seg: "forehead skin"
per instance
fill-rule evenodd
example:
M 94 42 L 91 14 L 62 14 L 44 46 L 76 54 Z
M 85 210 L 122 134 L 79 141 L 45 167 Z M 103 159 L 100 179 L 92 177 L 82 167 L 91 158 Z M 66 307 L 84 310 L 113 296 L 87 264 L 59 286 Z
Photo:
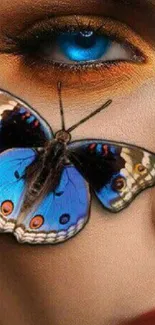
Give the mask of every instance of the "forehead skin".
M 93 198 L 91 205 L 91 216 L 90 221 L 83 231 L 73 239 L 58 246 L 34 246 L 18 244 L 11 235 L 0 235 L 0 317 L 2 325 L 8 324 L 15 325 L 60 325 L 117 325 L 122 320 L 127 319 L 155 307 L 155 283 L 154 279 L 155 261 L 155 230 L 154 226 L 155 210 L 155 189 L 151 188 L 139 195 L 129 208 L 114 216 L 102 209 Z M 112 139 L 138 145 L 155 152 L 155 98 L 154 94 L 155 84 L 155 75 L 146 74 L 143 84 L 137 82 L 135 87 L 129 92 L 124 91 L 123 85 L 119 84 L 120 90 L 119 95 L 115 96 L 114 87 L 110 87 L 108 97 L 113 99 L 113 103 L 109 109 L 79 127 L 73 134 L 73 139 L 90 138 Z M 139 31 L 143 39 L 152 47 L 154 26 L 153 22 L 155 1 L 109 1 L 74 1 L 68 0 L 64 1 L 28 0 L 19 1 L 1 0 L 0 13 L 0 26 L 14 28 L 13 22 L 18 22 L 20 29 L 24 22 L 24 16 L 27 20 L 58 12 L 91 13 L 109 14 L 132 26 L 134 30 Z M 57 91 L 53 86 L 48 86 L 42 82 L 37 82 L 22 73 L 18 64 L 13 58 L 0 54 L 0 87 L 10 91 L 26 101 L 38 110 L 49 123 L 54 131 L 59 129 L 60 120 Z M 67 125 L 69 127 L 87 114 L 93 111 L 107 100 L 107 95 L 103 86 L 97 87 L 89 92 L 80 85 L 73 91 L 66 88 L 63 92 L 63 100 Z M 154 71 L 155 53 L 153 49 L 152 71 Z M 1 27 L 0 38 L 3 31 Z

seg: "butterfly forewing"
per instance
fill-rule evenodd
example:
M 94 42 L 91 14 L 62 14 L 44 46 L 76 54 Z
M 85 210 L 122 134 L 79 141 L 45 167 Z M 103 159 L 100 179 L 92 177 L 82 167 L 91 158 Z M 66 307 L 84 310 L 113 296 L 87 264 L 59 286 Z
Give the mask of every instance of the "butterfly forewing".
M 48 124 L 31 108 L 28 105 L 12 95 L 0 89 L 0 152 L 9 148 L 23 147 L 39 147 L 43 146 L 46 141 L 52 139 L 53 135 L 51 130 Z
M 86 141 L 77 141 L 70 144 L 68 149 L 69 151 L 69 157 L 76 167 L 86 179 L 92 187 L 99 200 L 100 200 L 104 207 L 113 212 L 117 212 L 123 209 L 131 202 L 132 202 L 136 195 L 144 189 L 155 184 L 155 155 L 149 152 L 135 146 L 132 146 L 122 143 L 98 140 L 90 140 Z

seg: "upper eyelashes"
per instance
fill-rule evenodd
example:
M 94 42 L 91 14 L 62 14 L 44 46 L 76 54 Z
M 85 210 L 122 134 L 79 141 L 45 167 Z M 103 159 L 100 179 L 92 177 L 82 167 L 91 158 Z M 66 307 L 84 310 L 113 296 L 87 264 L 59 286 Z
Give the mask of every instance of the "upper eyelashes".
M 79 69 L 91 66 L 91 68 L 108 62 L 109 65 L 117 61 L 124 61 L 143 62 L 144 60 L 141 50 L 134 46 L 135 45 L 123 37 L 124 31 L 122 31 L 122 36 L 120 30 L 114 32 L 112 21 L 110 25 L 109 19 L 104 25 L 102 20 L 98 17 L 80 17 L 70 16 L 68 17 L 59 17 L 38 23 L 27 31 L 24 32 L 14 38 L 10 38 L 11 42 L 9 43 L 8 52 L 19 55 L 21 55 L 27 59 L 33 61 L 38 61 L 41 66 L 41 64 L 52 65 L 56 65 L 62 68 L 67 67 L 74 69 L 80 67 Z

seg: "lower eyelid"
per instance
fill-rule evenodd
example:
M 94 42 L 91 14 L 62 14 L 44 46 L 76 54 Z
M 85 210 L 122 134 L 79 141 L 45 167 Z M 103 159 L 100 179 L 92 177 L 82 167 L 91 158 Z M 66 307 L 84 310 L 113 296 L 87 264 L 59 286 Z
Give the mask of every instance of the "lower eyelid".
M 78 67 L 70 70 L 68 67 L 57 67 L 57 65 L 51 66 L 48 64 L 43 64 L 32 61 L 32 64 L 26 61 L 22 56 L 6 55 L 1 55 L 1 73 L 4 73 L 8 78 L 12 78 L 12 74 L 14 74 L 14 79 L 18 83 L 26 85 L 30 87 L 36 87 L 46 94 L 48 92 L 56 89 L 57 82 L 61 81 L 66 92 L 71 100 L 75 101 L 81 98 L 87 98 L 87 101 L 92 102 L 95 100 L 100 102 L 99 99 L 107 99 L 107 97 L 113 97 L 119 95 L 126 95 L 142 85 L 149 79 L 155 77 L 155 54 L 151 47 L 145 42 L 139 39 L 139 44 L 146 56 L 146 60 L 142 63 L 124 62 L 105 63 L 97 66 L 95 69 L 90 65 L 83 70 Z M 74 97 L 77 92 L 78 90 L 78 98 Z
M 100 87 L 106 90 L 115 89 L 115 87 L 119 89 L 118 85 L 120 84 L 129 83 L 130 79 L 132 84 L 138 82 L 140 85 L 140 76 L 139 65 L 124 61 L 110 62 L 105 62 L 98 64 L 94 69 L 94 63 L 91 67 L 91 64 L 85 65 L 85 70 L 81 69 L 80 65 L 76 66 L 76 65 L 72 66 L 71 69 L 64 65 L 61 68 L 61 65 L 56 63 L 50 67 L 48 63 L 46 66 L 46 62 L 43 66 L 32 62 L 32 66 L 27 66 L 21 60 L 21 69 L 25 75 L 33 75 L 33 79 L 35 76 L 36 82 L 42 83 L 49 86 L 57 83 L 60 79 L 66 87 L 76 88 L 80 86 L 90 90 Z M 142 79 L 147 78 L 145 73 L 141 75 Z M 152 72 L 152 66 L 151 69 Z

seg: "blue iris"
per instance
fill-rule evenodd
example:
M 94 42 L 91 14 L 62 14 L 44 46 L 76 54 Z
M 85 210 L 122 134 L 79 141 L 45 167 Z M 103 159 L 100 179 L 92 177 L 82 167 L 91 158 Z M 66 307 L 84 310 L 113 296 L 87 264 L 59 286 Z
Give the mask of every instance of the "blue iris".
M 64 55 L 69 59 L 73 61 L 88 61 L 97 60 L 101 58 L 107 51 L 109 47 L 111 44 L 111 42 L 108 37 L 96 34 L 95 32 L 91 31 L 86 31 L 82 32 L 68 32 L 60 33 L 58 36 L 57 40 L 59 48 Z

